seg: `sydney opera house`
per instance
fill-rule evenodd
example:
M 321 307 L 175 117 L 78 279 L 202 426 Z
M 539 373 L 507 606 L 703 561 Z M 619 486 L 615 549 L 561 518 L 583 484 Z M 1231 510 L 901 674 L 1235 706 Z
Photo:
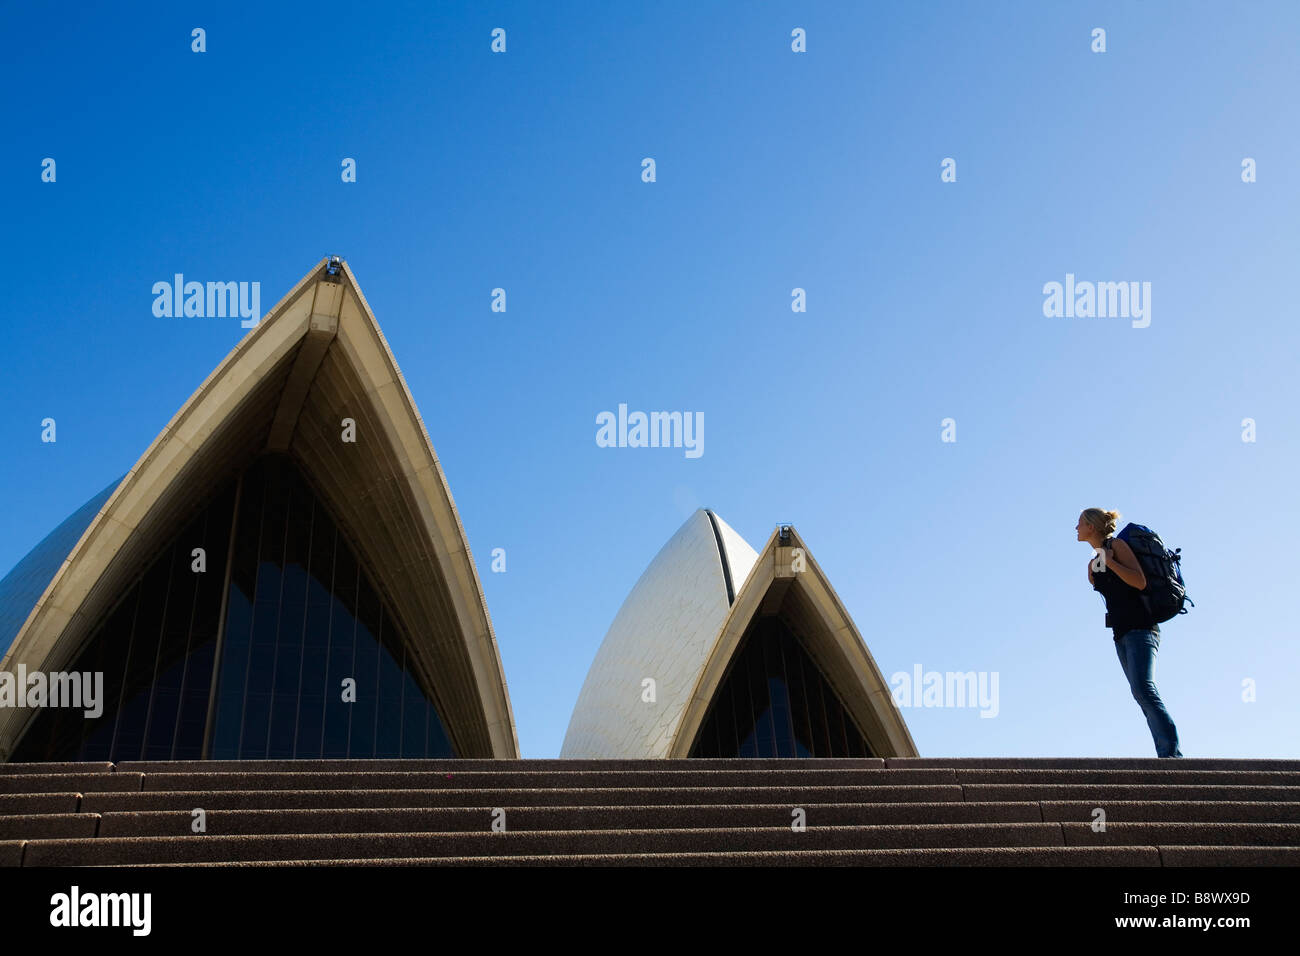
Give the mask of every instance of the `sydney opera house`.
M 692 513 L 645 568 L 611 623 L 576 698 L 559 759 L 522 760 L 500 652 L 462 523 L 410 391 L 346 262 L 327 256 L 221 360 L 126 474 L 74 511 L 0 581 L 0 866 L 348 863 L 574 865 L 1295 865 L 1300 849 L 1285 785 L 1300 777 L 1296 761 L 1180 760 L 1172 770 L 1153 758 L 921 758 L 892 693 L 853 620 L 795 527 L 779 524 L 757 551 L 711 509 Z M 13 691 L 15 675 L 84 675 L 103 681 L 93 712 Z M 1099 830 L 1091 822 L 1099 805 L 1112 808 L 1114 822 Z M 205 814 L 201 839 L 191 816 Z
M 779 526 L 759 554 L 714 512 L 701 509 L 688 519 L 654 559 L 623 604 L 601 646 L 580 693 L 561 752 L 561 757 L 722 757 L 851 757 L 916 756 L 916 749 L 885 682 L 850 617 L 793 527 Z
M 0 761 L 369 757 L 518 757 L 518 743 L 496 641 L 457 511 L 410 392 L 346 263 L 328 257 L 299 282 L 209 375 L 129 471 L 63 522 L 0 582 L 0 671 L 103 673 L 106 707 L 97 719 L 74 709 L 0 708 Z M 332 690 L 355 680 L 352 701 Z
M 406 384 L 346 263 L 329 257 L 294 287 L 205 380 L 131 469 L 67 518 L 0 582 L 0 648 L 4 672 L 103 672 L 103 713 L 92 717 L 75 708 L 0 708 L 0 759 L 11 761 L 518 757 L 518 743 L 500 656 L 480 583 L 449 488 Z M 651 563 L 614 621 L 580 693 L 562 757 L 845 757 L 913 755 L 916 749 L 879 672 L 842 604 L 792 527 L 778 529 L 759 554 L 712 511 L 694 513 Z M 353 680 L 351 696 L 335 691 Z

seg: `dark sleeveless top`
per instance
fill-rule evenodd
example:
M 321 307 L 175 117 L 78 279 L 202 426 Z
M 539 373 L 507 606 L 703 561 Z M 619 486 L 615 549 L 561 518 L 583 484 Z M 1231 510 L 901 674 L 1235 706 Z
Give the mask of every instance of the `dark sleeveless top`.
M 1105 600 L 1107 611 L 1104 625 L 1111 628 L 1116 641 L 1125 633 L 1134 629 L 1149 629 L 1159 633 L 1159 627 L 1151 618 L 1140 598 L 1141 591 L 1125 582 L 1108 567 L 1105 572 L 1092 571 L 1094 589 L 1102 594 Z

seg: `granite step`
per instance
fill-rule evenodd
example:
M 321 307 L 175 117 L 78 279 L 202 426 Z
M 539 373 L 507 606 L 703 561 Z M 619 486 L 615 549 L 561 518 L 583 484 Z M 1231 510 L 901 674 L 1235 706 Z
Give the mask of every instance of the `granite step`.
M 1223 866 L 1300 864 L 1300 761 L 1193 758 L 1169 761 L 1152 758 L 848 758 L 839 760 L 508 760 L 187 761 L 0 765 L 0 866 L 119 865 L 323 865 L 362 862 L 378 865 L 804 865 Z M 205 810 L 206 833 L 191 832 L 196 807 Z M 496 809 L 504 812 L 505 832 L 492 830 Z M 1098 807 L 1105 812 L 1105 830 L 1093 829 Z M 804 829 L 791 827 L 800 808 Z

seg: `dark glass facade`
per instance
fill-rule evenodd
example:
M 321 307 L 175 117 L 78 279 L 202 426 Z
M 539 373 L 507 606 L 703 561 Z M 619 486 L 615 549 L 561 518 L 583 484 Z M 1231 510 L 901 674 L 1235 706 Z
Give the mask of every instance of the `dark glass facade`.
M 690 752 L 690 757 L 872 757 L 860 730 L 798 638 L 779 616 L 761 617 L 750 625 L 721 683 Z
M 84 718 L 82 710 L 47 708 L 40 713 L 16 749 L 13 761 L 221 759 L 352 757 L 455 757 L 432 694 L 417 673 L 406 636 L 328 511 L 288 456 L 266 455 L 212 497 L 135 582 L 67 670 L 104 674 L 104 709 L 100 718 Z M 197 547 L 206 553 L 206 571 L 193 570 Z

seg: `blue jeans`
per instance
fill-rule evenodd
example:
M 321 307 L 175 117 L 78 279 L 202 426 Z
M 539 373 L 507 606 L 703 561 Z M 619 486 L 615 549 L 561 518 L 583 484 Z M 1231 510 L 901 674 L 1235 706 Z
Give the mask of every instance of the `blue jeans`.
M 1176 728 L 1158 693 L 1152 677 L 1152 672 L 1159 643 L 1159 634 L 1149 629 L 1135 629 L 1126 632 L 1115 642 L 1117 653 L 1134 698 L 1141 708 L 1152 734 L 1158 757 L 1181 757 Z

